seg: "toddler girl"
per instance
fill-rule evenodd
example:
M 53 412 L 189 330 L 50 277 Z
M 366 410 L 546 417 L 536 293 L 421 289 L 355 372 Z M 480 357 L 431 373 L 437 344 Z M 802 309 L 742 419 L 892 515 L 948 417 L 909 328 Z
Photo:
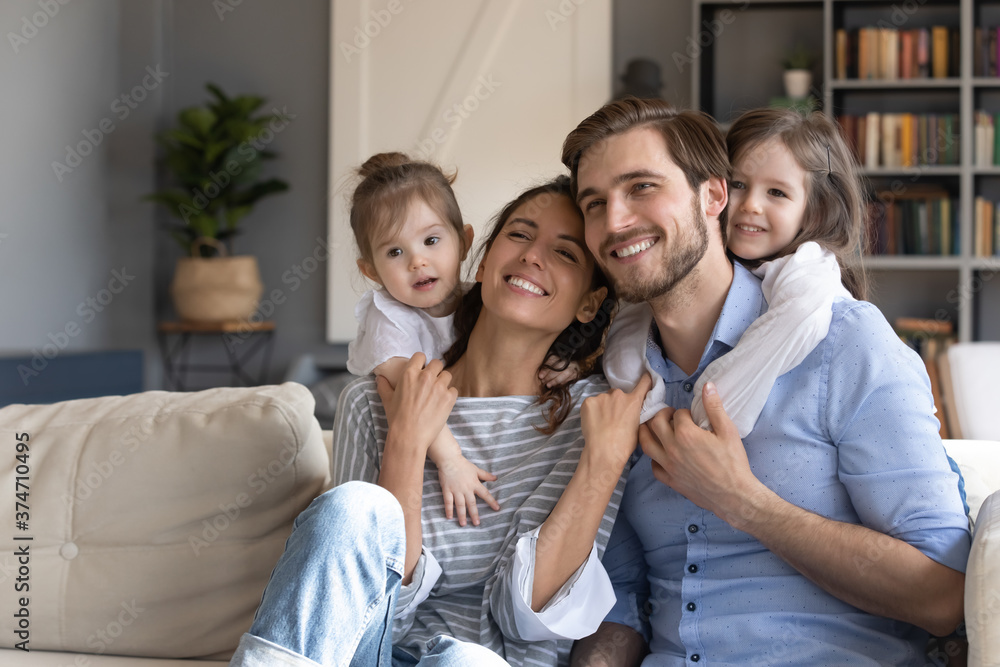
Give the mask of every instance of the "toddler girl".
M 454 341 L 453 315 L 464 291 L 460 278 L 461 265 L 471 245 L 474 231 L 464 224 L 451 184 L 455 180 L 430 163 L 412 160 L 400 153 L 381 153 L 369 158 L 357 171 L 362 180 L 352 195 L 350 221 L 359 251 L 358 267 L 362 274 L 382 287 L 364 294 L 354 310 L 359 323 L 357 338 L 349 344 L 348 370 L 356 375 L 381 374 L 395 387 L 408 360 L 419 351 L 428 359 L 441 358 Z M 500 506 L 482 483 L 497 478 L 465 459 L 456 440 L 446 426 L 429 449 L 429 458 L 436 464 L 444 497 L 445 514 L 450 520 L 454 505 L 460 526 L 465 526 L 467 509 L 474 525 L 479 525 L 476 495 L 497 511 Z

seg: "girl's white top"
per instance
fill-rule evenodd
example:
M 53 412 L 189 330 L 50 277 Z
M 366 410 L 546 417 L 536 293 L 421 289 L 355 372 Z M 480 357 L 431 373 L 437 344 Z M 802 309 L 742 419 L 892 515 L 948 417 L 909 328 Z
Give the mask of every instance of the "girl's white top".
M 768 304 L 768 311 L 751 324 L 733 349 L 710 364 L 700 376 L 693 391 L 692 418 L 703 428 L 711 428 L 702 401 L 702 390 L 706 382 L 712 381 L 717 387 L 727 413 L 743 437 L 751 432 L 778 377 L 797 366 L 828 334 L 832 316 L 832 304 L 836 298 L 852 298 L 841 282 L 841 271 L 835 255 L 814 242 L 801 244 L 795 253 L 763 264 L 752 272 L 762 279 L 763 294 Z M 666 405 L 664 380 L 651 367 L 646 358 L 646 341 L 653 322 L 652 312 L 647 303 L 624 306 L 613 322 L 608 338 L 604 360 L 604 371 L 611 386 L 628 391 L 634 388 L 642 374 L 649 371 L 654 383 L 644 402 L 640 422 L 646 422 Z
M 442 357 L 454 342 L 453 315 L 434 317 L 420 309 L 405 305 L 394 298 L 384 289 L 367 291 L 355 306 L 355 316 L 358 321 L 358 334 L 349 345 L 347 367 L 352 374 L 364 376 L 371 374 L 376 367 L 394 357 L 411 358 L 416 352 L 423 352 L 428 360 Z

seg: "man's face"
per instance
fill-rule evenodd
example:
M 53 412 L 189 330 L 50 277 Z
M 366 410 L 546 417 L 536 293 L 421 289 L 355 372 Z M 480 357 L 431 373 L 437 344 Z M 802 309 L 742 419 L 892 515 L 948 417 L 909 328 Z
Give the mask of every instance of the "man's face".
M 689 274 L 705 254 L 709 241 L 709 234 L 699 192 L 690 187 L 684 174 L 668 155 L 662 135 L 656 129 L 639 127 L 608 138 L 587 150 L 582 156 L 578 170 L 578 202 L 584 214 L 587 244 L 623 300 L 635 303 L 652 299 L 668 292 Z

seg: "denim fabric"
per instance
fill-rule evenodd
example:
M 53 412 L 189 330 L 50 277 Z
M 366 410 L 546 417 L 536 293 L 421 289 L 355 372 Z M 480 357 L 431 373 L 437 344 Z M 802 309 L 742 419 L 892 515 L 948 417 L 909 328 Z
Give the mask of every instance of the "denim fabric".
M 434 641 L 429 653 L 420 661 L 392 647 L 392 618 L 404 568 L 406 542 L 402 509 L 394 497 L 379 486 L 362 482 L 348 482 L 319 496 L 295 521 L 294 529 L 273 572 L 249 633 L 245 634 L 229 665 L 248 667 L 271 665 L 307 666 L 326 665 L 361 667 L 415 665 L 441 667 L 470 664 L 507 664 L 492 651 L 443 636 Z

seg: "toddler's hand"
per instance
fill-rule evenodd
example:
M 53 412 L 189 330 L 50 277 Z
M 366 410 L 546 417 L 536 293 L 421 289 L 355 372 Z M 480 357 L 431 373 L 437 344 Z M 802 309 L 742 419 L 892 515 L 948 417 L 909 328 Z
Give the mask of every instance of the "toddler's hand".
M 580 365 L 576 362 L 569 362 L 565 370 L 559 371 L 544 369 L 539 372 L 539 378 L 544 385 L 549 388 L 569 382 L 578 379 L 580 370 Z M 554 356 L 550 356 L 547 360 L 547 364 L 554 364 L 558 359 Z
M 445 514 L 448 519 L 453 519 L 453 506 L 460 526 L 465 526 L 467 510 L 474 526 L 478 526 L 480 522 L 477 505 L 476 496 L 482 499 L 494 510 L 499 510 L 500 506 L 483 484 L 482 481 L 495 481 L 497 477 L 473 464 L 460 454 L 438 463 L 439 478 L 443 493 Z

